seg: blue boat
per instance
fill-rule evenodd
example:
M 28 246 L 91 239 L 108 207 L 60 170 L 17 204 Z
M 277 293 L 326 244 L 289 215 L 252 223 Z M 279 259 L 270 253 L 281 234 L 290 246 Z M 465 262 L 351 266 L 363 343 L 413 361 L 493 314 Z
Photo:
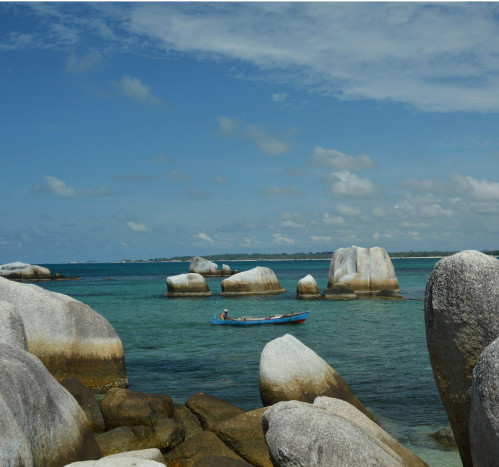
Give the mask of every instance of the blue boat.
M 275 324 L 287 324 L 285 323 L 296 324 L 303 323 L 308 317 L 310 313 L 310 310 L 305 312 L 289 314 L 271 315 L 267 317 L 249 317 L 231 318 L 223 319 L 217 318 L 216 313 L 211 319 L 211 324 L 218 325 L 252 325 Z

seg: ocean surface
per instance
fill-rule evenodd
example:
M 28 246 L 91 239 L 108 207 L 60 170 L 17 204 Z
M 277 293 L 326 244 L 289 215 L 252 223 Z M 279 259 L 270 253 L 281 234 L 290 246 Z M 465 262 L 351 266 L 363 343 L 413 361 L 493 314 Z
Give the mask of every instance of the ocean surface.
M 429 435 L 449 424 L 434 381 L 426 345 L 424 317 L 424 292 L 427 280 L 438 259 L 394 259 L 393 263 L 405 301 L 364 300 L 344 301 L 304 301 L 295 299 L 297 282 L 307 274 L 314 276 L 322 293 L 326 287 L 330 261 L 227 261 L 232 270 L 247 270 L 259 265 L 271 268 L 287 292 L 280 295 L 236 298 L 220 297 L 222 278 L 206 279 L 215 296 L 206 298 L 166 298 L 166 277 L 188 272 L 189 262 L 80 264 L 53 264 L 43 265 L 55 272 L 71 276 L 81 276 L 83 280 L 39 283 L 44 288 L 69 295 L 89 305 L 109 320 L 122 340 L 131 390 L 169 394 L 176 403 L 184 403 L 192 393 L 207 392 L 247 410 L 261 407 L 258 371 L 260 355 L 267 342 L 289 333 L 313 350 L 338 372 L 357 396 L 375 416 L 385 430 L 432 466 L 461 466 L 458 450 L 442 447 Z M 210 326 L 210 318 L 215 313 L 220 314 L 227 307 L 232 317 L 251 315 L 257 316 L 311 310 L 311 314 L 306 323 L 298 325 L 260 326 Z

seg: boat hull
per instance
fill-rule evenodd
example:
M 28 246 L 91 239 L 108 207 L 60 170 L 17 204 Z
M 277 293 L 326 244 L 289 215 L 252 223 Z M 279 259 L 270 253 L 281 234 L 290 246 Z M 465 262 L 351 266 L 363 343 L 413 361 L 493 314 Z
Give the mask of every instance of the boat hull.
M 296 324 L 303 323 L 308 318 L 310 311 L 302 313 L 289 314 L 283 315 L 271 316 L 263 318 L 258 318 L 250 317 L 231 319 L 219 319 L 215 316 L 211 318 L 211 324 L 218 325 L 237 325 L 241 326 L 272 324 Z

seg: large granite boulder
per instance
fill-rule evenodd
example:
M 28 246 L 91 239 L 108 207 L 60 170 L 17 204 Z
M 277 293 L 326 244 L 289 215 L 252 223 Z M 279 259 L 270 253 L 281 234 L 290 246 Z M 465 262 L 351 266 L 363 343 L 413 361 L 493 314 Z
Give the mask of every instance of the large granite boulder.
M 357 408 L 369 418 L 374 419 L 373 416 L 357 398 L 337 372 L 313 351 L 291 335 L 287 334 L 267 343 L 262 352 L 260 361 L 259 374 L 260 395 L 264 406 L 269 406 L 281 401 L 297 400 L 312 403 L 318 396 L 327 396 L 345 400 Z
M 230 266 L 226 264 L 222 264 L 222 275 L 225 276 L 230 276 L 232 273 Z
M 28 351 L 37 356 L 55 377 L 59 380 L 70 377 L 76 378 L 92 389 L 104 389 L 116 386 L 124 386 L 128 385 L 122 343 L 112 325 L 102 316 L 85 304 L 65 295 L 49 291 L 32 284 L 23 284 L 0 278 L 0 297 L 11 304 L 21 316 L 28 342 Z
M 308 274 L 308 275 L 301 279 L 300 280 L 297 285 L 297 299 L 315 299 L 320 297 L 320 293 L 319 288 L 316 281 L 312 275 Z
M 263 415 L 262 424 L 273 465 L 277 467 L 293 465 L 314 466 L 399 466 L 408 465 L 422 467 L 427 465 L 419 458 L 401 445 L 377 425 L 348 403 L 336 399 L 318 398 L 317 403 L 311 404 L 297 401 L 281 402 L 269 408 Z
M 236 406 L 207 393 L 197 393 L 190 396 L 185 405 L 197 416 L 201 423 L 203 429 L 208 430 L 212 429 L 217 424 L 229 419 L 242 413 L 244 413 L 244 410 Z
M 198 273 L 187 273 L 168 277 L 166 281 L 167 283 L 167 296 L 172 297 L 200 297 L 211 296 L 212 294 L 208 286 L 206 281 L 202 275 Z
M 23 322 L 21 316 L 15 307 L 10 303 L 0 299 L 0 342 L 14 346 L 26 351 L 28 350 L 28 343 Z
M 53 273 L 47 268 L 37 265 L 32 265 L 20 262 L 15 262 L 6 264 L 0 265 L 0 276 L 11 280 L 22 281 L 35 281 L 58 280 L 79 279 L 79 277 L 75 277 L 71 278 L 57 273 Z
M 0 343 L 0 405 L 2 412 L 0 419 L 0 465 L 33 467 L 38 466 L 63 466 L 74 461 L 100 458 L 101 454 L 84 413 L 75 400 L 50 374 L 38 358 L 16 347 Z
M 195 257 L 191 259 L 189 270 L 190 273 L 197 273 L 207 277 L 216 277 L 222 275 L 222 271 L 218 271 L 218 265 L 215 263 L 205 259 L 201 257 Z
M 357 296 L 374 296 L 382 291 L 392 291 L 390 298 L 398 297 L 403 298 L 399 295 L 400 289 L 393 265 L 386 251 L 382 248 L 377 247 L 369 248 L 365 248 L 354 246 L 347 248 L 341 248 L 335 251 L 332 257 L 329 270 L 327 290 L 324 293 L 324 298 L 329 299 L 338 299 L 338 295 L 335 291 L 334 286 L 345 286 L 354 291 Z M 346 297 L 340 297 L 341 300 Z
M 80 461 L 69 464 L 65 467 L 159 467 L 164 466 L 163 457 L 159 449 L 151 448 L 152 449 L 135 450 L 111 455 L 95 461 Z
M 259 266 L 252 269 L 235 274 L 221 282 L 222 295 L 227 296 L 242 295 L 265 294 L 275 294 L 285 292 L 285 290 L 279 282 L 274 272 L 269 268 Z
M 188 408 L 184 404 L 179 404 L 175 406 L 173 415 L 173 419 L 183 427 L 185 435 L 186 440 L 191 437 L 203 431 L 201 423 L 196 415 Z
M 476 251 L 466 250 L 438 261 L 427 283 L 425 295 L 425 313 L 426 335 L 430 359 L 436 383 L 456 439 L 462 461 L 464 466 L 472 466 L 469 438 L 469 418 L 471 403 L 472 372 L 479 357 L 483 351 L 499 334 L 499 262 L 494 258 Z
M 473 372 L 470 420 L 470 437 L 471 453 L 474 466 L 496 466 L 499 458 L 499 337 L 489 345 L 480 356 Z

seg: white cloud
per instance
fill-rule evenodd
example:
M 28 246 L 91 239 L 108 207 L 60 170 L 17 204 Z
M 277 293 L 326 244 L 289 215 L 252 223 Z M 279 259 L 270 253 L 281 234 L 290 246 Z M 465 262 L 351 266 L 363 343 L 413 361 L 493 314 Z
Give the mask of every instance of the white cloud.
M 303 191 L 299 188 L 294 186 L 286 187 L 272 186 L 274 187 L 269 187 L 259 190 L 260 194 L 267 196 L 303 196 Z
M 291 245 L 295 244 L 295 240 L 288 237 L 286 237 L 281 234 L 277 233 L 273 233 L 273 242 L 279 245 Z
M 346 225 L 346 223 L 344 219 L 340 216 L 335 216 L 331 217 L 328 213 L 324 214 L 324 215 L 322 220 L 324 224 L 334 226 L 341 226 Z
M 102 187 L 98 189 L 78 189 L 68 186 L 66 182 L 53 176 L 44 175 L 43 178 L 46 184 L 38 184 L 32 187 L 31 192 L 38 194 L 47 194 L 64 197 L 92 197 L 109 195 L 110 193 L 106 187 Z
M 309 164 L 313 166 L 329 166 L 341 170 L 360 170 L 372 168 L 374 165 L 368 155 L 362 154 L 358 156 L 353 156 L 347 155 L 335 149 L 326 149 L 320 146 L 316 146 L 313 150 L 313 154 Z
M 448 216 L 448 217 L 452 216 L 452 211 L 447 209 L 442 208 L 441 206 L 437 204 L 433 204 L 433 205 L 426 206 L 422 206 L 420 210 L 420 213 L 422 217 L 431 218 L 439 218 L 442 216 Z
M 143 223 L 138 223 L 131 221 L 127 221 L 127 224 L 130 229 L 137 232 L 144 232 L 149 231 L 149 227 L 148 229 Z
M 346 205 L 342 204 L 339 204 L 335 206 L 336 210 L 341 214 L 347 216 L 359 216 L 363 213 L 362 212 L 359 208 Z
M 101 62 L 103 57 L 98 51 L 92 51 L 87 53 L 80 55 L 73 53 L 69 56 L 65 66 L 65 71 L 73 74 L 86 72 L 96 65 Z
M 328 236 L 317 236 L 314 235 L 310 236 L 310 239 L 315 242 L 330 242 L 332 237 Z
M 490 181 L 484 179 L 480 180 L 475 179 L 469 176 L 464 177 L 457 174 L 451 175 L 451 180 L 458 191 L 468 195 L 472 199 L 485 201 L 486 200 L 499 200 L 499 183 Z
M 438 193 L 444 193 L 448 191 L 448 183 L 442 180 L 438 179 L 417 179 L 413 178 L 399 181 L 398 184 L 401 188 L 407 189 L 411 191 L 417 192 Z
M 214 243 L 214 240 L 210 237 L 204 233 L 199 233 L 197 236 L 198 239 L 204 240 L 210 243 Z
M 119 86 L 123 93 L 129 98 L 140 102 L 149 104 L 158 105 L 162 103 L 162 101 L 152 93 L 149 85 L 143 84 L 139 78 L 134 78 L 130 76 L 123 76 L 120 82 L 119 81 Z
M 377 193 L 376 185 L 368 179 L 358 177 L 358 176 L 347 171 L 331 173 L 325 180 L 330 183 L 330 193 L 334 195 L 352 197 L 367 197 L 376 195 Z
M 288 94 L 286 93 L 275 93 L 273 94 L 272 95 L 272 102 L 276 102 L 281 103 L 286 101 L 288 97 Z

